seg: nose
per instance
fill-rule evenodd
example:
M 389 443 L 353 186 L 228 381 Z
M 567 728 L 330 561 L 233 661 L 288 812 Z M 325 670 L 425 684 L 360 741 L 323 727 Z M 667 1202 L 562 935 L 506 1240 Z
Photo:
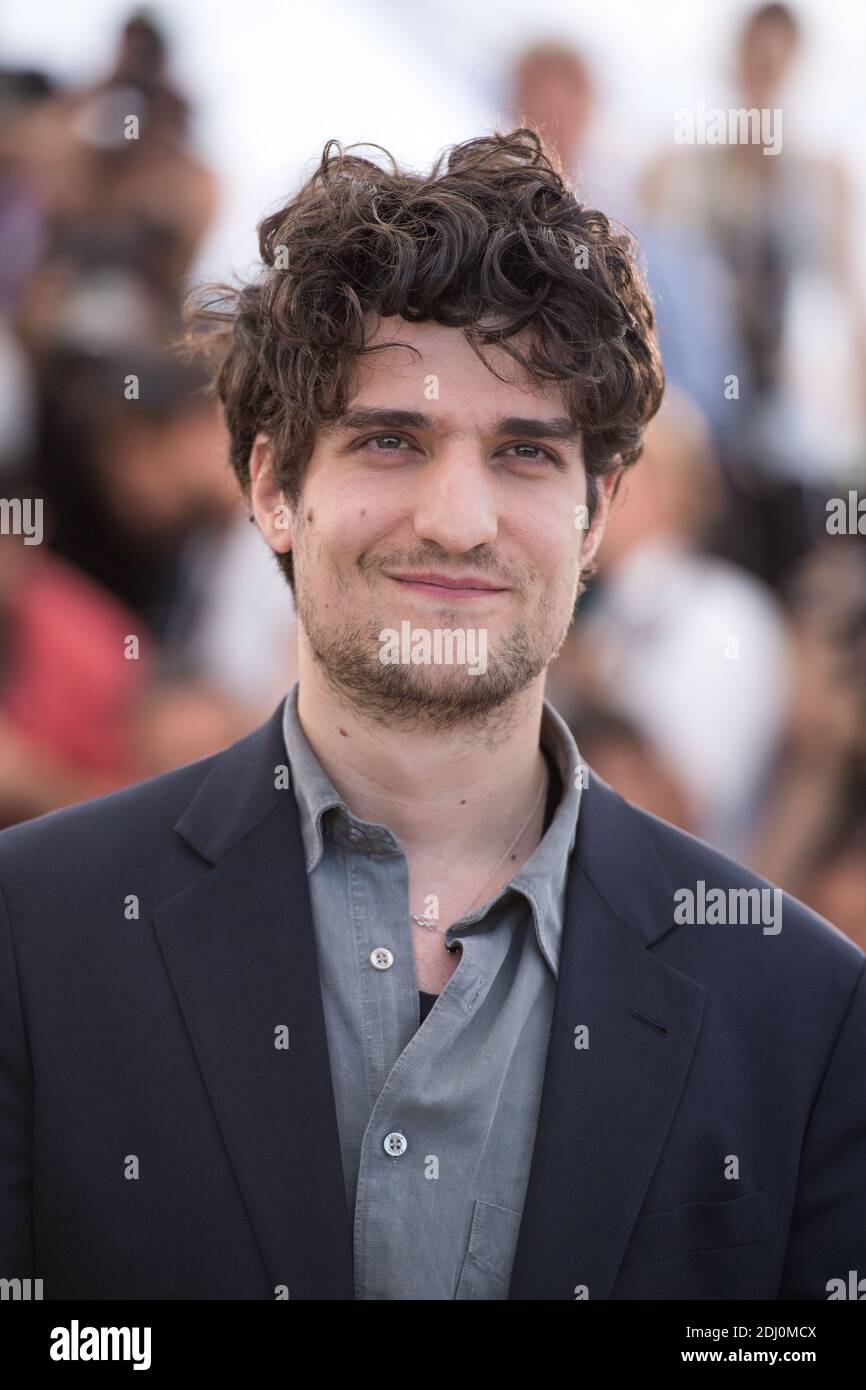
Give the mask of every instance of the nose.
M 414 532 L 419 539 L 433 541 L 444 550 L 456 554 L 463 554 L 477 546 L 494 542 L 499 532 L 492 477 L 483 458 L 467 442 L 455 443 L 420 472 L 414 510 Z

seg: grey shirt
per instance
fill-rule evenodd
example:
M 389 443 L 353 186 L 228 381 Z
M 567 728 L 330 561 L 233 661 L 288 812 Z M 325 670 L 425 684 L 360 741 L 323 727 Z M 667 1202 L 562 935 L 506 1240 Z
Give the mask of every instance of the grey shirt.
M 461 962 L 419 1028 L 419 999 L 414 960 L 406 858 L 388 827 L 356 819 L 318 762 L 297 719 L 297 683 L 285 699 L 283 730 L 304 847 L 348 1208 L 352 1218 L 356 1300 L 506 1299 L 532 1157 L 555 992 L 569 858 L 573 848 L 584 772 L 574 738 L 552 705 L 545 699 L 540 742 L 557 765 L 563 789 L 551 823 L 528 861 L 494 897 L 447 928 L 445 943 L 462 943 Z

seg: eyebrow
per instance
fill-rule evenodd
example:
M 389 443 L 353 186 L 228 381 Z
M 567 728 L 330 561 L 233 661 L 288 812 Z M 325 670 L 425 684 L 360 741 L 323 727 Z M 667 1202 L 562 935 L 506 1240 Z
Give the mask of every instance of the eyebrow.
M 370 428 L 391 429 L 412 429 L 435 432 L 437 428 L 435 421 L 429 416 L 417 411 L 402 409 L 356 408 L 345 413 L 335 422 L 334 429 L 345 431 Z M 489 433 L 496 435 L 522 435 L 570 443 L 576 446 L 579 441 L 578 432 L 572 420 L 564 416 L 547 419 L 517 416 L 505 416 L 494 422 Z

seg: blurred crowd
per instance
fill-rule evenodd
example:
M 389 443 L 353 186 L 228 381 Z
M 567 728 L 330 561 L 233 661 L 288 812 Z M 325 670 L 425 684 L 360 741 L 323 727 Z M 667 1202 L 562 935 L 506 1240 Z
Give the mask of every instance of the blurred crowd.
M 0 492 L 6 500 L 43 498 L 43 544 L 4 534 L 0 556 L 0 824 L 8 824 L 202 757 L 239 737 L 267 716 L 295 677 L 295 625 L 290 593 L 257 529 L 250 525 L 228 466 L 224 428 L 202 373 L 176 352 L 189 271 L 219 203 L 216 179 L 189 149 L 190 104 L 169 80 L 165 37 L 143 12 L 125 24 L 110 73 L 86 90 L 59 90 L 42 72 L 0 71 Z
M 583 53 L 554 37 L 517 55 L 505 124 L 533 124 L 557 152 L 580 197 L 628 225 L 639 238 L 657 308 L 668 390 L 641 460 L 622 483 L 594 575 L 549 678 L 548 694 L 568 721 L 589 764 L 629 798 L 744 861 L 805 901 L 866 947 L 866 534 L 827 529 L 829 499 L 866 496 L 866 324 L 853 254 L 856 229 L 849 175 L 834 153 L 806 154 L 790 138 L 769 158 L 758 143 L 669 143 L 636 177 L 627 177 L 600 137 L 598 79 Z M 170 80 L 165 35 L 143 11 L 125 24 L 110 72 L 87 89 L 61 89 L 42 71 L 0 70 L 0 497 L 8 504 L 43 499 L 43 543 L 4 533 L 0 553 L 0 825 L 10 824 L 209 754 L 261 723 L 296 677 L 296 629 L 289 588 L 242 504 L 228 466 L 224 429 L 200 370 L 175 352 L 190 271 L 219 204 L 218 182 L 192 150 L 189 102 Z M 795 14 L 779 3 L 749 13 L 732 56 L 742 108 L 783 109 L 787 83 L 806 42 Z

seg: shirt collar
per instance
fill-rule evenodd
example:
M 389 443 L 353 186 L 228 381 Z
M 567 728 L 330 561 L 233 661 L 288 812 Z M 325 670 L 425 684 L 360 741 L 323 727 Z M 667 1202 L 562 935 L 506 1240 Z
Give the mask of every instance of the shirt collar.
M 497 894 L 465 918 L 470 927 L 485 918 L 490 907 L 511 890 L 523 893 L 532 910 L 538 944 L 553 973 L 557 976 L 570 855 L 574 846 L 582 789 L 586 781 L 586 768 L 569 727 L 546 697 L 543 702 L 540 741 L 553 760 L 561 778 L 561 794 L 549 827 L 529 859 Z M 324 852 L 323 817 L 327 811 L 336 810 L 328 829 L 329 837 L 353 851 L 390 857 L 403 852 L 388 826 L 356 819 L 318 761 L 302 729 L 297 709 L 299 687 L 297 681 L 285 698 L 282 727 L 296 801 L 298 805 L 307 872 L 312 874 Z
M 553 973 L 557 976 L 570 858 L 574 847 L 582 789 L 586 781 L 587 772 L 570 729 L 551 703 L 545 698 L 543 704 L 540 741 L 555 762 L 561 781 L 561 794 L 549 827 L 533 853 L 507 886 L 524 893 L 532 908 L 538 944 Z

